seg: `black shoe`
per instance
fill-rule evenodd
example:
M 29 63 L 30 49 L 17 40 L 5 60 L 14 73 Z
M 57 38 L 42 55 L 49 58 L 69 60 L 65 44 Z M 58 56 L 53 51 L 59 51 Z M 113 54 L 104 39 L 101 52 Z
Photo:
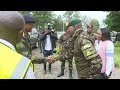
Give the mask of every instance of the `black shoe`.
M 47 72 L 48 71 L 44 70 L 44 74 L 47 74 Z
M 73 79 L 72 74 L 72 70 L 69 70 L 69 78 L 72 79 Z
M 52 74 L 52 72 L 53 71 L 49 70 L 49 73 Z
M 57 75 L 57 77 L 65 76 L 64 75 L 64 70 L 62 69 L 60 73 L 60 74 Z

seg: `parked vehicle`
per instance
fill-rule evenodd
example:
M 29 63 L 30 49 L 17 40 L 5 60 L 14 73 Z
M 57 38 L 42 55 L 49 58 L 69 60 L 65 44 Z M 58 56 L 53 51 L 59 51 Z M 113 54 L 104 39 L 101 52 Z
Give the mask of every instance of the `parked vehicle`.
M 37 30 L 38 29 L 34 28 L 33 27 L 32 32 L 29 32 L 30 37 L 32 44 L 31 42 L 32 48 L 34 47 L 38 48 L 39 47 L 39 43 L 38 39 L 39 35 Z
M 61 36 L 62 35 L 65 33 L 63 31 L 61 32 L 57 32 L 58 40 Z

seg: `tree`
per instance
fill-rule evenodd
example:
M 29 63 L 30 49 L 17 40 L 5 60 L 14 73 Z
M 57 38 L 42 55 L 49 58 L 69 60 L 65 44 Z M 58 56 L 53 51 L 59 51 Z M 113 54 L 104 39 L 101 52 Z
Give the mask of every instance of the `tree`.
M 86 30 L 87 23 L 92 19 L 86 16 L 81 16 L 81 20 L 83 28 L 83 30 Z
M 28 14 L 33 11 L 19 11 L 22 15 Z
M 54 24 L 53 22 L 53 27 L 54 27 L 56 31 L 62 31 L 63 29 L 63 21 L 61 16 L 60 15 L 55 18 L 53 20 Z
M 66 11 L 63 16 L 65 16 L 63 17 L 67 20 L 69 20 L 73 18 L 80 18 L 81 16 L 80 17 L 80 12 L 78 11 Z
M 66 11 L 63 16 L 64 16 L 64 17 L 66 20 L 67 21 L 73 18 L 79 18 L 81 21 L 83 26 L 83 30 L 85 30 L 87 25 L 87 22 L 91 20 L 90 18 L 84 15 L 85 16 L 80 15 L 80 12 L 78 11 Z
M 109 30 L 114 31 L 120 32 L 120 11 L 109 11 L 109 13 L 104 21 L 104 22 Z
M 52 23 L 52 18 L 53 20 L 54 14 L 51 12 L 53 11 L 18 11 L 22 14 L 29 14 L 31 12 L 33 13 L 33 18 L 34 16 L 36 20 L 35 22 L 35 26 L 38 30 L 42 27 L 43 29 L 47 23 Z

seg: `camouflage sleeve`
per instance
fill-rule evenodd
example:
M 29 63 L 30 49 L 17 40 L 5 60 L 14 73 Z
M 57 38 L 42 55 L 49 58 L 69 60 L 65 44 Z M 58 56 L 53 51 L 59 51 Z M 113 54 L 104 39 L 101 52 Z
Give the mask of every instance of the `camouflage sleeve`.
M 89 74 L 90 72 L 90 76 L 91 75 L 99 74 L 101 70 L 102 62 L 103 61 L 99 58 L 97 57 L 99 57 L 92 42 L 91 41 L 91 40 L 85 38 L 81 38 L 83 39 L 80 39 L 79 43 L 81 48 L 81 52 L 82 51 L 85 58 L 87 60 L 91 62 L 90 70 Z
M 34 64 L 39 64 L 44 63 L 46 59 L 44 58 L 38 57 L 40 58 L 33 56 L 29 59 L 32 60 L 33 65 Z
M 57 55 L 56 59 L 62 61 L 62 60 L 66 60 L 70 59 L 74 56 L 74 52 L 73 51 L 74 47 L 72 43 L 68 40 L 66 44 L 65 45 L 67 46 L 63 47 L 62 48 L 62 49 L 58 55 Z

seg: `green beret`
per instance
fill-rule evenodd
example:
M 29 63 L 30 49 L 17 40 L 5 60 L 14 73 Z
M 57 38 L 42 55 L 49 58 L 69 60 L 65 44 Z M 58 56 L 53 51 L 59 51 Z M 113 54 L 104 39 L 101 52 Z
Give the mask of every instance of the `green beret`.
M 73 19 L 72 18 L 69 22 L 68 26 L 72 26 L 76 24 L 81 23 L 81 20 L 77 18 Z

